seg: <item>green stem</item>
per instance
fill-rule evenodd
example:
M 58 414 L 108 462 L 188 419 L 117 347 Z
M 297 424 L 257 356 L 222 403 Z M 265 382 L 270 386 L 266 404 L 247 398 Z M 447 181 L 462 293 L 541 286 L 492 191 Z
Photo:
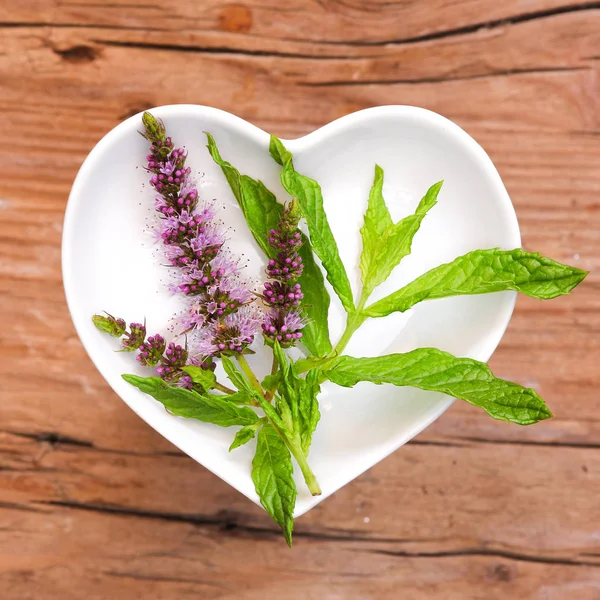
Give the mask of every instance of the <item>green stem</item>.
M 235 390 L 232 389 L 218 382 L 213 383 L 213 388 L 221 391 L 225 393 L 230 395 L 235 393 Z
M 312 495 L 315 496 L 321 495 L 322 492 L 318 482 L 308 463 L 306 456 L 302 450 L 299 442 L 292 442 L 284 436 L 284 441 L 291 453 L 294 457 L 300 468 L 308 488 Z
M 239 364 L 243 372 L 246 376 L 251 384 L 258 393 L 262 396 L 264 396 L 264 392 L 260 383 L 257 379 L 243 354 L 238 354 L 236 357 Z
M 365 288 L 363 288 L 359 301 L 356 308 L 356 312 L 348 314 L 347 318 L 346 327 L 340 339 L 329 356 L 331 357 L 340 355 L 346 347 L 355 331 L 366 321 L 367 316 L 362 313 L 371 292 Z

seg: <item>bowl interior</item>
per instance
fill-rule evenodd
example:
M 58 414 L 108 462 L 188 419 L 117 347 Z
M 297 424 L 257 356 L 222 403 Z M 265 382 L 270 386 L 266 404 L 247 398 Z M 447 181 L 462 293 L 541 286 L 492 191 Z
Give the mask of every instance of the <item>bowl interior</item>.
M 355 292 L 359 287 L 360 229 L 376 162 L 385 170 L 384 195 L 395 221 L 411 213 L 429 186 L 443 178 L 444 184 L 436 206 L 430 211 L 414 240 L 412 252 L 373 295 L 372 301 L 382 297 L 429 269 L 472 249 L 498 247 L 509 249 L 520 245 L 518 226 L 512 205 L 498 174 L 487 155 L 464 131 L 443 117 L 422 109 L 401 106 L 370 109 L 344 117 L 301 139 L 285 142 L 294 155 L 296 169 L 320 182 L 328 217 Z M 116 127 L 90 152 L 75 181 L 66 213 L 63 243 L 63 274 L 68 303 L 77 330 L 90 357 L 110 385 L 135 412 L 170 441 L 257 503 L 250 475 L 253 443 L 228 453 L 234 431 L 168 415 L 161 405 L 122 381 L 121 373 L 144 372 L 130 355 L 114 352 L 118 343 L 94 329 L 90 315 L 103 311 L 135 321 L 146 319 L 149 331 L 169 335 L 167 328 L 181 305 L 166 289 L 170 276 L 152 236 L 154 194 L 143 166 L 148 144 L 136 131 L 142 127 L 139 114 Z M 325 383 L 321 398 L 321 418 L 309 457 L 324 494 L 312 499 L 297 472 L 299 493 L 295 514 L 302 514 L 423 430 L 453 402 L 445 395 L 406 388 L 360 384 L 351 390 Z M 204 132 L 213 133 L 223 157 L 243 172 L 261 180 L 283 200 L 287 197 L 279 182 L 280 167 L 268 155 L 268 135 L 254 126 L 223 111 L 200 106 L 182 105 L 157 108 L 152 113 L 164 120 L 176 144 L 188 148 L 188 163 L 197 176 L 202 199 L 215 198 L 223 221 L 230 229 L 229 248 L 247 258 L 247 276 L 262 282 L 265 260 L 252 238 L 225 179 L 208 154 Z M 408 312 L 368 321 L 355 335 L 345 352 L 357 356 L 371 356 L 432 346 L 460 355 L 486 361 L 500 341 L 514 307 L 514 292 L 424 302 Z M 334 343 L 344 327 L 344 313 L 332 291 L 330 327 Z M 270 354 L 256 342 L 257 354 L 249 358 L 258 373 L 265 374 L 270 367 Z

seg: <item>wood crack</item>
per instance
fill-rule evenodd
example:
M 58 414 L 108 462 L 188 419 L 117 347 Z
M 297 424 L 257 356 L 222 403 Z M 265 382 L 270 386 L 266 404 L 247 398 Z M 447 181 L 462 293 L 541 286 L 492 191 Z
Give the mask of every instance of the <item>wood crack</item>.
M 223 516 L 195 515 L 163 512 L 109 505 L 68 501 L 51 501 L 38 501 L 37 504 L 60 507 L 76 510 L 83 510 L 122 516 L 129 516 L 173 522 L 185 523 L 198 526 L 216 527 L 225 532 L 232 533 L 237 532 L 262 536 L 275 536 L 278 540 L 282 533 L 279 528 L 242 525 L 234 514 L 222 510 Z M 344 530 L 337 532 L 319 532 L 295 530 L 294 538 L 305 538 L 323 541 L 341 541 L 379 543 L 418 543 L 424 540 L 391 538 L 378 538 L 367 535 L 359 535 L 353 530 Z
M 600 449 L 600 444 L 590 443 L 563 442 L 557 441 L 516 440 L 497 440 L 474 437 L 462 437 L 459 439 L 468 442 L 487 444 L 496 444 L 540 447 L 580 449 Z
M 451 442 L 440 441 L 430 440 L 426 440 L 412 439 L 407 442 L 407 445 L 433 446 L 440 447 L 464 447 L 467 445 Z
M 94 446 L 92 442 L 78 439 L 58 433 L 54 432 L 28 433 L 26 432 L 8 431 L 3 432 L 20 437 L 33 440 L 39 443 L 47 443 L 54 447 L 60 444 L 81 447 L 93 448 Z
M 116 25 L 109 25 L 95 24 L 91 27 L 89 24 L 75 23 L 58 23 L 39 21 L 41 22 L 0 22 L 0 28 L 32 28 L 77 29 L 93 29 L 119 31 L 138 31 L 163 32 L 168 32 L 171 30 L 163 28 L 147 27 L 140 28 L 128 26 Z
M 567 72 L 590 71 L 590 67 L 550 67 L 548 68 L 512 69 L 471 75 L 467 76 L 449 77 L 439 77 L 412 79 L 384 80 L 347 80 L 316 82 L 298 82 L 297 85 L 303 87 L 324 87 L 380 85 L 408 85 L 431 84 L 464 81 L 497 77 L 506 77 L 516 75 L 520 75 Z
M 190 583 L 213 587 L 220 589 L 229 589 L 225 585 L 214 582 L 190 578 L 176 577 L 169 577 L 146 575 L 138 573 L 113 571 L 103 571 L 103 574 L 113 577 L 132 579 L 144 581 L 164 582 L 185 583 Z
M 423 552 L 398 551 L 382 550 L 375 549 L 365 551 L 375 554 L 405 558 L 443 558 L 476 556 L 502 558 L 503 559 L 542 564 L 550 564 L 566 566 L 573 566 L 596 567 L 600 566 L 600 562 L 580 561 L 579 560 L 545 556 L 539 556 L 499 550 L 472 548 L 474 549 L 467 549 L 443 551 Z
M 313 43 L 333 45 L 368 46 L 380 46 L 410 44 L 440 40 L 457 36 L 475 33 L 481 30 L 489 30 L 510 25 L 518 24 L 567 14 L 600 9 L 600 2 L 589 2 L 576 5 L 566 6 L 550 9 L 527 12 L 502 19 L 483 21 L 469 25 L 411 37 L 390 40 L 366 41 L 342 41 L 320 40 L 309 40 Z M 300 41 L 293 38 L 285 38 L 285 41 Z
M 154 457 L 168 456 L 182 458 L 189 458 L 185 453 L 175 450 L 171 451 L 141 452 L 131 450 L 106 448 L 98 447 L 92 441 L 78 439 L 56 432 L 42 432 L 38 433 L 22 432 L 10 430 L 0 430 L 0 433 L 11 435 L 32 440 L 38 443 L 49 444 L 54 448 L 61 446 L 67 446 L 83 448 L 99 452 L 124 455 L 129 456 Z
M 112 47 L 131 48 L 145 50 L 151 50 L 205 54 L 257 57 L 263 57 L 301 59 L 306 59 L 323 61 L 330 60 L 353 60 L 353 57 L 343 56 L 331 56 L 321 57 L 317 55 L 308 53 L 280 52 L 275 51 L 238 49 L 225 46 L 219 47 L 192 45 L 165 44 L 146 42 L 129 42 L 95 39 L 94 43 Z

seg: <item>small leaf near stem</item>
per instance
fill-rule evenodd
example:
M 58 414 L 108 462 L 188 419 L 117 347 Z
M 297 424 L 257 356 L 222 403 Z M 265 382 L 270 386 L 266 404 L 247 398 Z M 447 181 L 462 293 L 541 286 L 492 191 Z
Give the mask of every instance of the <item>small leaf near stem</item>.
M 274 354 L 272 364 L 271 373 L 270 373 L 272 377 L 275 376 L 279 368 L 279 364 Z M 270 389 L 266 389 L 265 398 L 269 401 L 271 401 L 274 395 L 277 388 L 276 385 Z

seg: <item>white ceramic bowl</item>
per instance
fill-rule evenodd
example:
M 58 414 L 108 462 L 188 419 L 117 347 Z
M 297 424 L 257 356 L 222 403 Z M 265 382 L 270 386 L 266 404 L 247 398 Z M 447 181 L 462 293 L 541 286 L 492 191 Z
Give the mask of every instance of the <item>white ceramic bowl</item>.
M 429 186 L 442 178 L 445 182 L 437 203 L 427 216 L 415 238 L 411 256 L 405 258 L 386 283 L 376 290 L 371 301 L 381 298 L 431 268 L 473 249 L 496 247 L 508 249 L 520 246 L 519 228 L 512 204 L 496 169 L 482 148 L 457 125 L 430 111 L 405 105 L 365 109 L 337 120 L 300 139 L 285 141 L 286 147 L 294 154 L 296 170 L 318 180 L 322 187 L 326 211 L 355 292 L 359 284 L 360 229 L 376 162 L 385 169 L 384 195 L 395 221 L 412 212 Z M 141 127 L 141 115 L 135 115 L 108 133 L 89 154 L 75 180 L 66 211 L 63 239 L 63 275 L 67 299 L 75 327 L 91 359 L 116 393 L 145 421 L 183 451 L 258 504 L 250 476 L 253 442 L 231 453 L 227 451 L 235 431 L 168 415 L 160 403 L 121 380 L 121 373 L 145 372 L 130 354 L 114 352 L 119 342 L 95 330 L 90 316 L 103 311 L 135 321 L 147 320 L 148 331 L 164 333 L 179 302 L 164 289 L 167 276 L 148 228 L 153 219 L 154 194 L 143 166 L 148 144 L 137 132 Z M 441 415 L 454 401 L 443 394 L 362 383 L 350 390 L 326 383 L 321 398 L 322 417 L 314 438 L 309 460 L 324 492 L 320 497 L 310 497 L 296 468 L 299 493 L 295 512 L 298 517 L 412 438 Z M 215 197 L 224 207 L 221 217 L 231 228 L 230 248 L 249 257 L 248 274 L 261 279 L 265 261 L 250 235 L 225 179 L 208 154 L 204 130 L 213 134 L 223 157 L 243 172 L 261 180 L 282 199 L 287 197 L 279 182 L 280 167 L 268 156 L 268 134 L 234 115 L 205 106 L 175 105 L 153 109 L 152 114 L 163 119 L 175 143 L 189 149 L 188 163 L 199 176 L 201 197 Z M 516 297 L 514 292 L 424 302 L 408 312 L 366 322 L 349 344 L 345 353 L 357 356 L 372 356 L 432 345 L 458 355 L 486 361 L 499 343 L 510 318 Z M 333 342 L 339 337 L 344 321 L 341 306 L 331 291 L 330 327 Z M 267 352 L 256 342 L 257 354 L 249 359 L 258 372 L 266 373 L 271 362 Z

